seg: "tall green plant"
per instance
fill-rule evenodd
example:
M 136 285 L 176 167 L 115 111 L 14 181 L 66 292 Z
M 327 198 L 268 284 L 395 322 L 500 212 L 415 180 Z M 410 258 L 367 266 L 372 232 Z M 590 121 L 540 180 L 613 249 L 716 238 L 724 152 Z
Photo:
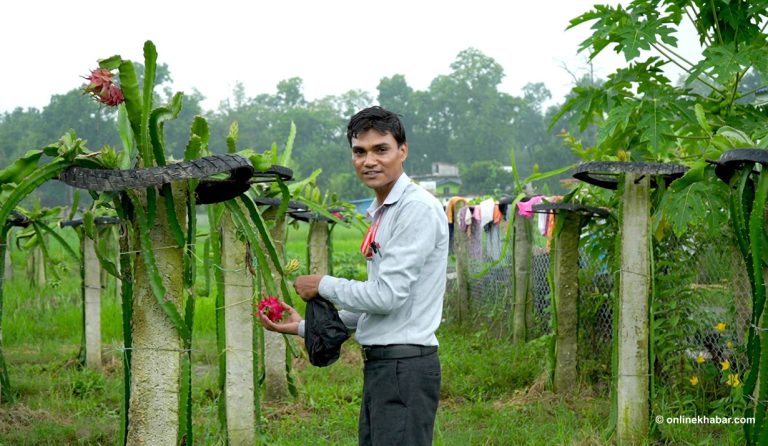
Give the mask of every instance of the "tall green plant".
M 63 247 L 64 252 L 76 259 L 79 257 L 65 240 L 55 231 L 48 226 L 50 217 L 61 211 L 57 208 L 49 209 L 36 208 L 33 212 L 26 212 L 22 214 L 16 211 L 16 215 L 24 218 L 27 228 L 20 232 L 15 240 L 27 250 L 38 249 L 44 257 L 43 261 L 49 261 L 50 257 L 46 237 L 49 236 Z M 9 370 L 3 354 L 2 333 L 2 326 L 0 322 L 0 397 L 3 401 L 10 402 L 15 399 L 11 386 Z M 12 226 L 11 222 L 6 218 L 0 226 L 0 252 L 4 259 L 7 248 L 8 235 Z M 0 321 L 2 321 L 3 307 L 3 295 L 5 272 L 5 261 L 1 269 L 3 274 L 0 278 Z M 0 173 L 0 177 L 4 177 L 8 180 L 18 181 L 18 177 L 4 176 L 2 173 L 13 167 L 13 165 Z M 8 183 L 9 189 L 17 187 L 15 183 Z M 0 198 L 9 198 L 0 193 Z M 23 176 L 23 172 L 19 172 L 19 176 Z M 50 270 L 55 273 L 55 268 Z
M 576 87 L 556 118 L 573 115 L 583 131 L 592 125 L 598 128 L 595 147 L 586 147 L 567 134 L 565 140 L 578 155 L 587 160 L 681 162 L 690 165 L 690 170 L 661 196 L 652 219 L 652 232 L 658 239 L 671 230 L 678 238 L 693 228 L 717 237 L 725 223 L 726 214 L 710 210 L 721 209 L 734 195 L 737 205 L 731 205 L 732 226 L 743 252 L 753 252 L 761 242 L 752 240 L 748 235 L 761 223 L 744 210 L 746 205 L 760 205 L 741 191 L 760 190 L 756 180 L 754 188 L 735 185 L 737 193 L 731 194 L 727 186 L 718 182 L 708 161 L 718 158 L 724 151 L 741 147 L 765 147 L 768 130 L 768 112 L 763 101 L 758 101 L 757 94 L 768 78 L 768 35 L 765 31 L 768 17 L 768 1 L 682 0 L 634 0 L 625 6 L 596 5 L 592 10 L 572 20 L 570 28 L 590 23 L 594 33 L 581 44 L 581 49 L 589 53 L 590 60 L 609 47 L 624 56 L 628 64 L 612 73 L 602 85 Z M 698 61 L 689 60 L 678 51 L 678 31 L 685 22 L 692 24 L 697 34 L 702 56 Z M 743 392 L 748 396 L 757 377 L 756 342 L 750 342 L 752 371 Z M 674 82 L 667 77 L 663 69 L 673 65 L 684 72 L 681 82 Z M 761 290 L 753 287 L 755 308 L 761 307 Z M 750 277 L 753 283 L 759 268 L 749 262 Z M 747 427 L 747 437 L 751 443 L 760 437 Z M 761 431 L 760 419 L 756 416 L 755 431 Z M 758 403 L 755 410 L 764 412 L 764 406 Z M 657 326 L 664 326 L 656 319 Z

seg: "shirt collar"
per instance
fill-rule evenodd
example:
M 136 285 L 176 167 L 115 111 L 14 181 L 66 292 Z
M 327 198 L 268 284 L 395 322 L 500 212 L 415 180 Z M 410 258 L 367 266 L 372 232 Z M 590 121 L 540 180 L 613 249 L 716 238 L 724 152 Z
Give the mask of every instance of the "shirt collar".
M 374 199 L 366 211 L 366 215 L 369 219 L 373 219 L 374 215 L 382 208 L 394 204 L 401 198 L 405 191 L 406 187 L 410 184 L 411 180 L 404 172 L 398 179 L 382 204 L 378 203 L 377 199 Z

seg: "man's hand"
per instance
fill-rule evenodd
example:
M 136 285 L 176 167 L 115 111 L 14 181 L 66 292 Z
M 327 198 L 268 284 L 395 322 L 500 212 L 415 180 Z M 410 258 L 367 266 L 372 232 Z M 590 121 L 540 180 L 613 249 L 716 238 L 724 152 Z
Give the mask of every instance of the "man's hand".
M 319 284 L 322 278 L 322 275 L 304 275 L 302 276 L 298 276 L 294 281 L 294 289 L 304 301 L 308 301 L 318 296 L 319 290 Z
M 288 313 L 288 317 L 279 322 L 273 322 L 265 315 L 263 311 L 258 312 L 261 322 L 262 326 L 268 330 L 288 334 L 297 335 L 299 323 L 302 319 L 296 310 L 284 302 L 280 302 L 286 309 Z

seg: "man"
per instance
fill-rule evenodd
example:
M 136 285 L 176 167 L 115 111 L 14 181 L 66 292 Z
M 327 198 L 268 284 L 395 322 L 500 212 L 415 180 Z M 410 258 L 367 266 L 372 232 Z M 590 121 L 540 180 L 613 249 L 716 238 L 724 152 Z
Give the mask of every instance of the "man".
M 368 280 L 362 282 L 328 276 L 310 275 L 298 277 L 294 283 L 295 290 L 306 302 L 320 295 L 342 309 L 339 314 L 345 325 L 356 330 L 356 339 L 362 347 L 364 360 L 364 386 L 359 421 L 359 445 L 431 445 L 440 387 L 441 373 L 435 333 L 441 320 L 448 251 L 448 227 L 445 212 L 437 199 L 410 180 L 403 170 L 403 163 L 409 154 L 405 132 L 398 115 L 377 106 L 362 110 L 351 118 L 346 133 L 351 148 L 353 165 L 360 180 L 375 192 L 375 199 L 367 211 L 371 226 L 363 241 L 361 252 L 368 261 Z M 268 329 L 285 333 L 304 335 L 304 320 L 292 308 L 285 323 L 274 323 L 261 315 L 262 324 Z

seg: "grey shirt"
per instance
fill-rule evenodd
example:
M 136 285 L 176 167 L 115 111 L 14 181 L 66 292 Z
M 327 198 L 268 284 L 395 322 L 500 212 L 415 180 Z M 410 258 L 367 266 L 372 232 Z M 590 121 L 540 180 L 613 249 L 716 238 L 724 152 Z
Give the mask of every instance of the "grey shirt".
M 358 281 L 324 275 L 319 285 L 319 294 L 341 308 L 340 315 L 345 324 L 356 329 L 356 339 L 362 345 L 410 344 L 427 345 L 438 345 L 435 333 L 441 321 L 443 300 L 446 282 L 446 271 L 448 252 L 448 227 L 445 211 L 437 199 L 421 187 L 412 183 L 407 174 L 402 174 L 383 203 L 373 202 L 367 211 L 369 219 L 381 218 L 375 240 L 380 247 L 368 263 L 368 281 Z

